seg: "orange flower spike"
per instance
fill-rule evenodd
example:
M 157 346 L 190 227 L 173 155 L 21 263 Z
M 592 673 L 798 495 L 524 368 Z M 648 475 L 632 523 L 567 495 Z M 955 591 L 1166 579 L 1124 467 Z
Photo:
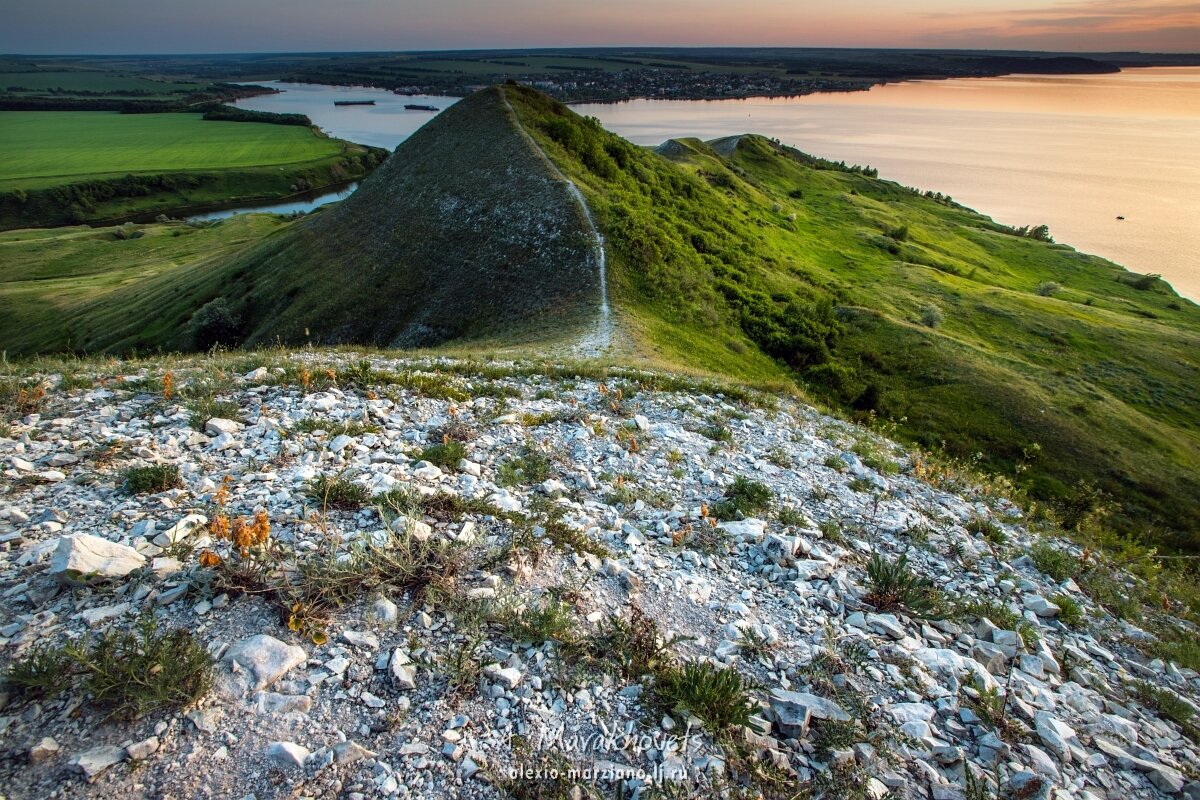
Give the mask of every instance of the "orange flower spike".
M 269 537 L 271 528 L 269 517 L 265 511 L 258 511 L 255 516 L 255 530 L 257 543 L 261 544 L 266 542 Z
M 700 517 L 704 518 L 708 517 L 709 513 L 709 508 L 707 503 L 702 503 L 700 510 Z
M 224 513 L 219 513 L 209 522 L 209 530 L 213 538 L 220 540 L 228 540 L 230 537 L 230 525 L 228 517 Z
M 199 554 L 199 562 L 202 567 L 210 568 L 219 565 L 221 562 L 221 558 L 214 550 L 206 549 Z
M 171 399 L 173 388 L 173 374 L 169 371 L 163 375 L 163 391 L 164 399 L 168 401 Z

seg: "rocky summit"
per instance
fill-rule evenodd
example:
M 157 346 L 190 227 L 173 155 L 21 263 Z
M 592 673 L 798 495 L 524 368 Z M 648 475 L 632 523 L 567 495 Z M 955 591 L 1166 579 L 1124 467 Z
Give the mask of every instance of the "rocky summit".
M 1078 798 L 1198 797 L 1197 672 L 1141 655 L 1146 633 L 1109 613 L 1054 567 L 1095 557 L 1066 541 L 1043 537 L 1020 507 L 995 490 L 946 473 L 879 433 L 821 413 L 801 401 L 668 374 L 540 364 L 413 360 L 311 350 L 92 365 L 87 375 L 44 372 L 45 403 L 0 430 L 0 663 L 7 672 L 0 707 L 4 797 L 649 797 Z

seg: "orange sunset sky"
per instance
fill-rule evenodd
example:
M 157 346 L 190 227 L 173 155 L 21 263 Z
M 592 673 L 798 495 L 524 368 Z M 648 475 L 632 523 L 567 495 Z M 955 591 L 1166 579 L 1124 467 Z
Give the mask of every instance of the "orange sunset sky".
M 0 29 L 0 51 L 14 53 L 226 52 L 324 50 L 376 50 L 607 45 L 675 45 L 939 47 L 1075 50 L 1200 51 L 1200 2 L 1177 0 L 843 0 L 836 2 L 781 0 L 391 0 L 48 0 L 10 4 Z

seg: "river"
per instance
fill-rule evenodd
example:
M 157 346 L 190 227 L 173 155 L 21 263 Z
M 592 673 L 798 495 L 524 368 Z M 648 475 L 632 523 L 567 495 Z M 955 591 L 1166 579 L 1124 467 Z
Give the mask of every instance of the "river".
M 616 104 L 577 105 L 575 111 L 598 117 L 607 128 L 639 144 L 653 145 L 674 137 L 696 136 L 706 139 L 749 132 L 771 136 L 814 155 L 877 167 L 882 177 L 924 190 L 940 191 L 1008 225 L 1047 224 L 1057 240 L 1113 260 L 1135 271 L 1160 273 L 1182 294 L 1200 300 L 1200 68 L 1147 68 L 1106 75 L 1034 76 L 906 82 L 878 86 L 866 92 L 769 99 L 702 101 L 637 100 Z M 452 98 L 404 99 L 381 90 L 278 84 L 287 91 L 238 103 L 250 109 L 305 112 L 334 136 L 392 148 L 428 118 L 428 112 L 396 113 L 405 102 L 447 106 Z M 333 107 L 334 99 L 386 99 L 387 105 Z

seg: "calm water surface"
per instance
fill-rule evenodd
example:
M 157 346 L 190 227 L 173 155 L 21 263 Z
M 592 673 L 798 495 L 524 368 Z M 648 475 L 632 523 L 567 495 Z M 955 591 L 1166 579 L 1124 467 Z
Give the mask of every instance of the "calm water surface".
M 633 101 L 612 105 L 579 105 L 574 110 L 598 117 L 607 128 L 639 144 L 657 144 L 671 137 L 696 136 L 707 139 L 748 132 L 764 134 L 818 156 L 877 167 L 883 177 L 925 190 L 940 191 L 1006 224 L 1048 224 L 1057 240 L 1110 259 L 1135 271 L 1161 273 L 1181 294 L 1200 300 L 1200 68 L 1149 68 L 1102 76 L 1027 76 L 900 83 L 844 95 L 813 95 L 801 98 L 710 101 Z
M 881 176 L 919 189 L 940 191 L 1008 225 L 1048 224 L 1057 240 L 1113 260 L 1135 271 L 1161 273 L 1182 294 L 1200 300 L 1200 68 L 1150 68 L 1100 76 L 1033 76 L 898 83 L 856 93 L 811 95 L 803 98 L 705 101 L 635 101 L 574 107 L 581 113 L 596 116 L 611 130 L 639 144 L 658 144 L 669 138 L 695 136 L 707 139 L 749 132 L 760 133 L 819 156 L 878 167 Z M 284 93 L 242 101 L 237 105 L 257 110 L 305 113 L 333 136 L 392 149 L 433 116 L 430 112 L 405 111 L 405 102 L 447 107 L 454 97 L 400 97 L 385 90 L 278 83 Z M 333 100 L 375 99 L 376 106 L 334 107 Z

